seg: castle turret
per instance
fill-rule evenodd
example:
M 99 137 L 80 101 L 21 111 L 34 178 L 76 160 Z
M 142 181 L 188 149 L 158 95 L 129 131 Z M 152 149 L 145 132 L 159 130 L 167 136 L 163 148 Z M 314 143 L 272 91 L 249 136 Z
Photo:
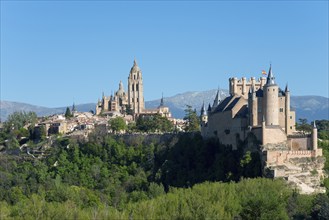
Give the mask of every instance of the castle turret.
M 218 105 L 220 101 L 219 97 L 220 99 L 219 94 L 219 90 L 218 88 L 216 96 L 214 100 L 214 102 L 212 108 L 213 109 L 215 109 Z
M 265 113 L 265 124 L 268 125 L 279 125 L 279 118 L 278 91 L 278 87 L 276 83 L 275 82 L 275 78 L 273 75 L 272 70 L 270 65 L 270 67 L 266 83 L 264 87 L 265 110 L 264 115 Z
M 318 145 L 317 138 L 317 129 L 316 124 L 314 119 L 313 125 L 312 136 L 312 140 L 313 150 L 317 150 Z
M 134 60 L 134 62 L 133 66 L 130 71 L 130 73 L 128 79 L 128 103 L 132 109 L 135 115 L 143 112 L 144 110 L 144 105 L 143 86 L 142 73 L 140 69 L 137 64 L 136 60 Z
M 248 96 L 249 114 L 249 120 L 250 118 L 249 125 L 252 126 L 257 126 L 258 124 L 258 110 L 257 105 L 258 107 L 258 101 L 256 95 L 255 87 L 253 86 L 251 86 L 249 90 Z
M 290 115 L 290 92 L 288 88 L 288 83 L 285 88 L 285 131 L 287 135 L 291 134 L 291 130 L 289 125 L 290 125 L 289 121 Z
M 208 117 L 207 112 L 205 108 L 204 101 L 200 112 L 201 127 L 205 126 L 206 125 L 208 121 Z

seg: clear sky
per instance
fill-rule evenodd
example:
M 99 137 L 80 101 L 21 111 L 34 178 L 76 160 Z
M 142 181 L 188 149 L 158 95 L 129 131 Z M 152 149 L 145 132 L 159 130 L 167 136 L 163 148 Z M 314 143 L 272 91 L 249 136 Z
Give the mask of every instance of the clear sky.
M 170 1 L 123 1 L 1 1 L 1 100 L 16 101 L 50 107 L 69 106 L 73 101 L 77 104 L 96 102 L 103 92 L 108 95 L 117 90 L 119 81 L 123 81 L 126 91 L 128 75 L 135 57 L 143 73 L 145 101 L 161 98 L 162 91 L 165 97 L 188 91 L 201 91 L 218 88 L 228 89 L 228 77 L 260 77 L 263 69 L 267 71 L 271 61 L 273 71 L 277 81 L 283 89 L 288 81 L 292 95 L 319 95 L 328 97 L 328 1 Z

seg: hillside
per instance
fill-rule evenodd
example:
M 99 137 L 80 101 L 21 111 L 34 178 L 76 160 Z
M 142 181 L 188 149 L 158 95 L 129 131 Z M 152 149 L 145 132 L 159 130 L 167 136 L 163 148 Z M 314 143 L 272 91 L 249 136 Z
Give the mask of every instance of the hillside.
M 302 118 L 306 118 L 309 122 L 314 120 L 329 119 L 329 98 L 318 96 L 291 96 L 291 105 L 296 111 L 296 119 Z M 207 107 L 209 103 L 212 104 L 216 94 L 217 90 L 213 89 L 214 90 L 203 91 L 187 92 L 164 98 L 165 104 L 169 107 L 174 117 L 179 118 L 183 118 L 185 114 L 184 110 L 186 105 L 190 105 L 198 111 L 200 111 L 203 101 Z M 4 121 L 7 117 L 7 116 L 15 111 L 34 111 L 40 116 L 48 115 L 65 112 L 66 107 L 51 108 L 36 106 L 24 103 L 5 101 L 1 101 L 0 106 L 1 120 Z M 77 111 L 86 111 L 95 110 L 95 103 L 89 103 L 85 104 L 76 105 Z M 145 102 L 146 108 L 157 108 L 160 102 L 160 99 Z M 222 99 L 228 95 L 228 90 L 220 90 L 220 98 Z

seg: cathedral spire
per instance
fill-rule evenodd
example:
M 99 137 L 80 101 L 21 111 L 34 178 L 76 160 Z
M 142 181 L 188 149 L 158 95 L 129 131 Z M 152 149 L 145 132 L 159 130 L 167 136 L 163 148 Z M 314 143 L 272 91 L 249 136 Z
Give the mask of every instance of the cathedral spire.
M 160 103 L 160 107 L 163 107 L 164 105 L 164 101 L 163 94 L 162 92 L 162 97 Z

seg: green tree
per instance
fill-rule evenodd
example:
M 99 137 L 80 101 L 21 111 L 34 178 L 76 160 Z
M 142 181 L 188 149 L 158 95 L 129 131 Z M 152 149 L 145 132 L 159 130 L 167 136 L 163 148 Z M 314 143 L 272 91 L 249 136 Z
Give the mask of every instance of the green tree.
M 301 131 L 304 133 L 310 133 L 312 131 L 312 127 L 311 125 L 307 123 L 307 119 L 301 118 L 299 119 L 299 123 L 296 123 L 296 130 Z
M 65 117 L 67 118 L 71 118 L 73 116 L 69 107 L 66 108 Z
M 129 115 L 133 115 L 133 111 L 130 105 L 126 105 L 125 108 L 126 106 L 125 111 L 128 116 Z
M 15 112 L 10 115 L 9 115 L 7 120 L 4 124 L 4 129 L 7 133 L 8 132 L 15 130 L 19 130 L 21 129 L 26 125 L 31 124 L 35 124 L 37 120 L 37 116 L 35 112 Z
M 109 122 L 111 128 L 113 132 L 119 132 L 125 130 L 127 126 L 124 119 L 121 117 L 117 117 L 110 119 Z
M 200 120 L 195 109 L 194 111 L 192 108 L 192 106 L 188 105 L 186 105 L 187 108 L 183 111 L 185 111 L 185 115 L 184 120 L 186 120 L 186 122 L 185 131 L 190 132 L 200 131 Z

